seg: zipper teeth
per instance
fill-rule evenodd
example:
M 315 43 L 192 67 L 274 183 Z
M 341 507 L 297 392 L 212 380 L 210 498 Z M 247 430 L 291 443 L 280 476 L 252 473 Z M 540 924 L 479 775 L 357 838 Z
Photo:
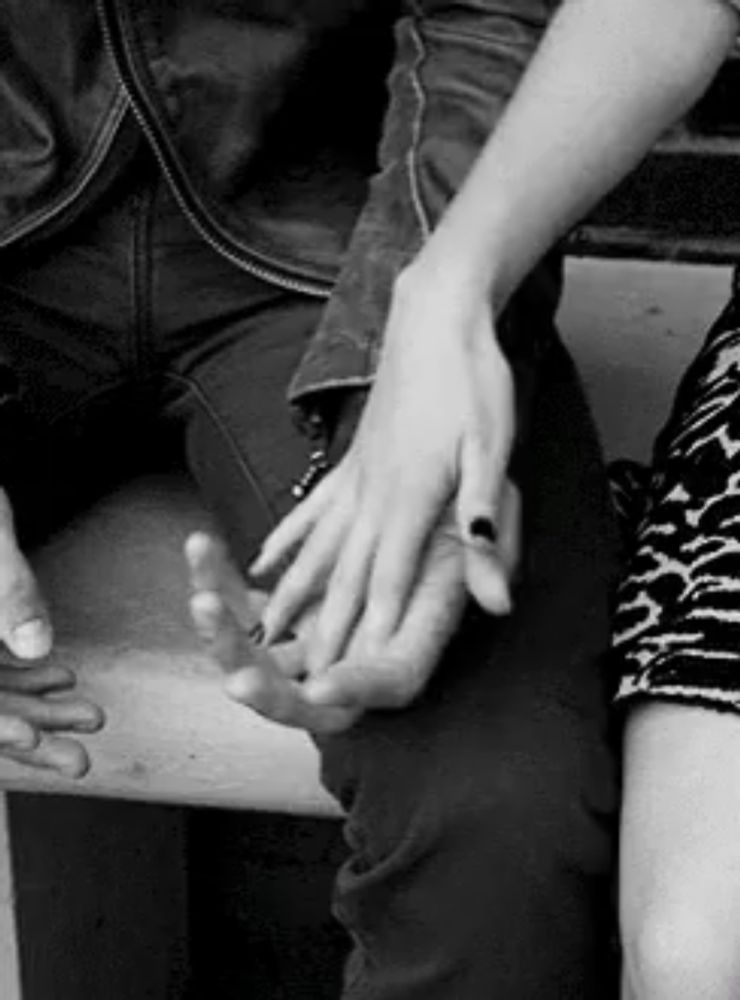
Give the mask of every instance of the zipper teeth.
M 236 266 L 258 279 L 290 291 L 322 299 L 328 299 L 331 294 L 330 289 L 317 284 L 287 277 L 277 272 L 253 262 L 229 247 L 227 243 L 213 235 L 198 215 L 189 205 L 160 148 L 159 140 L 154 129 L 141 109 L 128 83 L 124 78 L 116 58 L 114 45 L 103 0 L 96 0 L 103 38 L 120 84 L 133 114 L 147 137 L 159 166 L 166 178 L 180 207 L 190 222 L 209 246 Z
M 5 248 L 27 236 L 61 215 L 79 199 L 92 180 L 99 166 L 106 158 L 125 115 L 127 105 L 125 101 L 121 101 L 114 111 L 114 118 L 108 127 L 104 138 L 99 144 L 86 169 L 77 182 L 61 200 L 45 211 L 29 218 L 24 225 L 17 228 L 0 240 L 0 248 Z

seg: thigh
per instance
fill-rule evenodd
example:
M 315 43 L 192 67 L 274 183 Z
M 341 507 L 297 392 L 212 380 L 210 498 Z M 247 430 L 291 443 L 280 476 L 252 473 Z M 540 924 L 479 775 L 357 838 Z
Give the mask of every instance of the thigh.
M 166 372 L 168 414 L 184 426 L 188 465 L 209 507 L 213 510 L 238 562 L 245 567 L 268 532 L 295 503 L 290 490 L 308 464 L 311 445 L 295 424 L 286 396 L 289 381 L 317 324 L 323 303 L 258 282 L 226 263 L 209 256 L 199 266 L 201 282 L 205 276 L 210 294 L 202 296 L 197 324 L 201 332 L 173 357 Z M 173 272 L 173 280 L 181 281 L 186 271 Z
M 21 526 L 35 533 L 52 509 L 56 518 L 74 504 L 79 487 L 84 494 L 91 485 L 91 469 L 101 474 L 105 459 L 120 460 L 127 442 L 137 437 L 133 427 L 136 408 L 128 359 L 128 295 L 126 279 L 125 209 L 103 213 L 99 222 L 80 224 L 64 236 L 34 249 L 3 256 L 0 286 L 0 437 L 2 444 L 0 475 L 20 514 Z

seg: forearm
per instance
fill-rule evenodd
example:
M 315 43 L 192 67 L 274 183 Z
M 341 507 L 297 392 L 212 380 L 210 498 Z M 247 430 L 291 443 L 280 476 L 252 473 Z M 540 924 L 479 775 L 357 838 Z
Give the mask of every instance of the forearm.
M 682 115 L 703 92 L 727 53 L 737 29 L 737 16 L 723 0 L 565 0 L 509 107 L 458 194 L 419 257 L 415 270 L 494 296 L 497 308 L 501 307 L 544 252 L 643 157 L 663 130 Z

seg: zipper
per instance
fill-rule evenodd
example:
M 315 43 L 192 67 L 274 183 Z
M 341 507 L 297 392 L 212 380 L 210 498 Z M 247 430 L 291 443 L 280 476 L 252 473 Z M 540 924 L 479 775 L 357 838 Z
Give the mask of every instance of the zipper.
M 304 473 L 291 485 L 291 495 L 297 501 L 301 501 L 313 490 L 329 471 L 331 466 L 328 456 L 324 448 L 318 447 L 310 452 L 308 465 Z
M 164 143 L 155 124 L 155 115 L 148 106 L 148 98 L 136 85 L 135 74 L 131 66 L 124 32 L 120 28 L 122 59 L 117 59 L 117 50 L 104 0 L 95 0 L 105 44 L 121 86 L 133 114 L 148 140 L 154 155 L 180 207 L 190 222 L 208 245 L 226 259 L 254 277 L 283 289 L 316 298 L 329 299 L 332 289 L 331 284 L 293 278 L 278 269 L 255 262 L 249 254 L 220 230 L 200 207 L 185 178 L 176 177 L 164 149 Z
M 104 127 L 88 166 L 77 181 L 61 199 L 50 207 L 27 218 L 25 222 L 0 239 L 0 249 L 4 249 L 35 232 L 50 222 L 56 219 L 73 206 L 76 201 L 81 198 L 109 153 L 127 111 L 127 100 L 122 93 L 117 98 L 109 118 Z

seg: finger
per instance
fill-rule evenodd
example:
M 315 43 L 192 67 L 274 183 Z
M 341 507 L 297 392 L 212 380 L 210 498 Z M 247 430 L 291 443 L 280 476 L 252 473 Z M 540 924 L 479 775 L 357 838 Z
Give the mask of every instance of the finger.
M 417 581 L 398 629 L 387 642 L 379 644 L 372 639 L 365 644 L 364 622 L 360 624 L 346 659 L 334 665 L 319 677 L 306 682 L 306 700 L 317 705 L 343 705 L 360 709 L 399 709 L 413 701 L 426 684 L 461 619 L 466 599 L 459 556 L 459 541 L 438 533 L 427 552 Z
M 74 740 L 56 736 L 43 736 L 37 748 L 29 750 L 3 750 L 1 755 L 22 765 L 44 770 L 53 770 L 68 778 L 78 779 L 84 776 L 90 769 L 90 760 L 87 752 L 83 746 Z
M 231 558 L 223 541 L 216 537 L 203 532 L 196 532 L 189 536 L 185 544 L 185 555 L 189 569 L 191 586 L 195 592 L 217 592 L 221 595 L 241 626 L 247 629 L 255 625 L 259 617 L 252 594 L 246 584 L 244 578 Z
M 191 597 L 190 606 L 192 620 L 208 654 L 224 672 L 228 674 L 249 666 L 272 670 L 277 669 L 288 677 L 300 677 L 305 672 L 302 647 L 299 643 L 293 642 L 267 648 L 253 641 L 237 621 L 219 594 L 202 590 Z
M 63 691 L 73 688 L 76 683 L 74 672 L 56 665 L 45 664 L 38 667 L 0 667 L 0 692 L 11 691 L 40 695 Z
M 466 546 L 464 555 L 466 584 L 468 591 L 481 608 L 493 615 L 504 616 L 511 612 L 512 604 L 508 574 L 495 552 L 487 552 L 477 548 Z
M 213 591 L 203 590 L 195 593 L 190 600 L 190 612 L 196 631 L 203 642 L 209 655 L 223 671 L 228 673 L 238 669 L 248 661 L 243 658 L 240 632 L 235 621 L 228 611 L 221 595 Z
M 277 723 L 293 728 L 299 728 L 310 732 L 327 734 L 341 731 L 349 727 L 359 717 L 359 710 L 348 707 L 332 707 L 324 708 L 306 702 L 301 685 L 282 677 L 276 673 L 246 669 L 231 676 L 226 683 L 227 694 L 234 700 L 252 709 L 265 718 Z
M 10 715 L 0 714 L 0 755 L 7 748 L 22 750 L 30 750 L 38 745 L 40 737 L 38 733 L 30 723 L 23 719 Z
M 327 474 L 303 501 L 292 510 L 265 539 L 258 555 L 248 569 L 252 576 L 262 576 L 276 569 L 311 533 L 315 525 L 330 504 L 336 489 L 341 466 Z
M 460 462 L 460 482 L 457 501 L 457 519 L 460 535 L 466 544 L 480 548 L 493 547 L 498 539 L 501 492 L 509 456 L 509 438 L 500 439 L 497 435 L 470 434 L 463 440 Z
M 0 706 L 2 712 L 24 719 L 35 727 L 46 731 L 65 730 L 89 733 L 98 731 L 104 723 L 104 715 L 99 706 L 83 700 L 44 698 L 25 694 L 3 693 L 0 696 Z
M 0 638 L 14 655 L 21 659 L 35 659 L 48 655 L 52 644 L 52 634 L 48 614 L 31 568 L 16 543 L 11 510 L 5 494 L 0 491 Z
M 327 510 L 289 567 L 281 577 L 262 613 L 261 620 L 265 630 L 264 641 L 269 644 L 279 639 L 305 607 L 314 601 L 323 590 L 350 526 L 352 498 L 345 495 Z
M 417 675 L 413 664 L 390 657 L 371 660 L 343 661 L 332 666 L 330 670 L 306 682 L 306 698 L 311 704 L 325 709 L 340 708 L 360 710 L 399 709 L 410 704 L 418 692 L 419 688 Z
M 366 587 L 372 566 L 373 548 L 376 532 L 375 526 L 362 519 L 350 533 L 330 577 L 307 648 L 306 667 L 309 674 L 317 674 L 339 659 L 364 605 Z
M 403 614 L 407 600 L 420 570 L 425 548 L 429 541 L 442 507 L 447 504 L 446 485 L 440 477 L 436 487 L 421 498 L 415 491 L 405 491 L 399 509 L 389 520 L 382 534 L 371 574 L 364 625 L 366 632 L 377 641 L 384 641 L 396 627 Z
M 519 560 L 521 505 L 519 491 L 507 480 L 503 483 L 499 523 L 499 534 L 495 546 L 465 545 L 464 555 L 466 584 L 469 592 L 481 607 L 495 615 L 505 615 L 511 612 L 511 578 Z
M 522 507 L 521 494 L 519 489 L 508 477 L 504 483 L 502 494 L 498 552 L 499 560 L 509 580 L 513 579 L 518 569 L 521 557 Z
M 464 434 L 459 457 L 459 485 L 456 508 L 458 528 L 464 543 L 483 547 L 495 545 L 499 528 L 498 521 L 501 494 L 514 436 L 514 392 L 511 374 L 505 362 L 501 361 L 502 366 L 497 379 L 497 412 L 495 423 L 489 414 L 476 414 L 473 426 Z M 499 363 L 486 358 L 481 362 L 487 365 Z

